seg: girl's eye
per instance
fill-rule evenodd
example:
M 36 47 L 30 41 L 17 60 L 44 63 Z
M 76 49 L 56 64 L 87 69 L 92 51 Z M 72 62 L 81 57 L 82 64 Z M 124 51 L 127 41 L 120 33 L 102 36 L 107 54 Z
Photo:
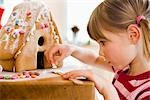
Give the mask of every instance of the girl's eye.
M 101 46 L 104 46 L 105 44 L 105 42 L 103 41 L 101 41 L 99 42 Z

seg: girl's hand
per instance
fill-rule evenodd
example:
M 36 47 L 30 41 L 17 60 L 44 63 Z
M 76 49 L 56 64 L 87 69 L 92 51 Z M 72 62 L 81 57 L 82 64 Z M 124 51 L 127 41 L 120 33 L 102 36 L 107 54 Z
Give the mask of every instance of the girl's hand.
M 72 50 L 71 45 L 66 45 L 58 44 L 53 46 L 52 46 L 47 49 L 44 54 L 45 54 L 47 61 L 52 64 L 58 64 L 58 62 L 60 62 L 65 58 L 71 55 L 73 51 L 73 48 Z
M 75 79 L 79 77 L 85 77 L 89 80 L 93 81 L 96 86 L 98 82 L 99 84 L 98 85 L 99 89 L 97 89 L 101 91 L 104 86 L 104 85 L 106 81 L 106 80 L 103 79 L 105 78 L 99 77 L 92 72 L 92 70 L 74 70 L 69 72 L 68 72 L 62 75 L 63 78 L 66 79 Z
M 91 70 L 73 70 L 75 71 L 71 71 L 64 74 L 61 76 L 65 79 L 74 79 L 78 77 L 85 77 L 89 80 L 93 81 L 95 85 L 95 86 L 99 92 L 100 93 L 103 95 L 105 100 L 119 100 L 119 97 L 117 92 L 115 88 L 111 83 L 111 82 L 108 81 L 103 78 L 103 77 L 95 75 Z
M 74 79 L 78 77 L 85 77 L 89 80 L 93 81 L 93 74 L 91 70 L 75 70 L 68 72 L 62 75 L 63 78 L 66 79 Z

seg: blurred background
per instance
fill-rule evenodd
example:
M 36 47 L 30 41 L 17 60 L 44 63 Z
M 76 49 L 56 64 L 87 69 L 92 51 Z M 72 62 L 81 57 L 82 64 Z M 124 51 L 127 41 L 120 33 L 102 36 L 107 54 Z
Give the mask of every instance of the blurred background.
M 86 30 L 87 24 L 92 11 L 94 10 L 94 8 L 103 0 L 42 0 L 50 10 L 54 19 L 55 20 L 58 27 L 60 33 L 63 39 L 69 42 L 82 45 L 90 44 L 90 40 Z M 0 0 L 0 6 L 4 8 L 4 13 L 2 17 L 1 24 L 4 25 L 7 21 L 11 12 L 12 12 L 13 7 L 18 4 L 25 1 L 42 1 L 40 0 Z M 76 33 L 72 31 L 72 29 L 74 26 L 78 28 L 79 29 Z

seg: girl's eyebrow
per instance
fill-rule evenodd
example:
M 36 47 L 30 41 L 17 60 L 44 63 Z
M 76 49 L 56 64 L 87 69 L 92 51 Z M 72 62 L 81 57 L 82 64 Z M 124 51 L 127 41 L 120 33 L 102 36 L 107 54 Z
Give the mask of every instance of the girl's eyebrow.
M 109 41 L 107 39 L 103 39 L 101 38 L 97 40 L 98 43 L 102 41 Z

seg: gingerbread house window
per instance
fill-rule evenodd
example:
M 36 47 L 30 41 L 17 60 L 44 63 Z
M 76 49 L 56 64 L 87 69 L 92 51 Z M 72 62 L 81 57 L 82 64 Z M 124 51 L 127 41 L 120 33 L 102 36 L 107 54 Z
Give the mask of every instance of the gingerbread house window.
M 38 41 L 38 45 L 41 46 L 43 46 L 44 42 L 44 37 L 41 36 Z

